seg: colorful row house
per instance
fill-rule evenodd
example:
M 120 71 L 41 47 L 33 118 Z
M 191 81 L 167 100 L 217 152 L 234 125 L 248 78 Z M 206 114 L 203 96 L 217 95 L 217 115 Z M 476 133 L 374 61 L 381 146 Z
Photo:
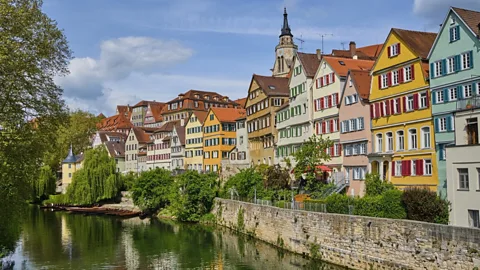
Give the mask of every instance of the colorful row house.
M 186 169 L 190 170 L 194 170 L 199 172 L 203 171 L 203 124 L 205 119 L 208 112 L 202 111 L 194 111 L 187 120 L 185 127 L 185 161 Z
M 433 33 L 404 30 L 395 28 L 390 31 L 381 52 L 372 69 L 372 80 L 369 98 L 372 123 L 371 131 L 373 138 L 373 148 L 369 156 L 371 171 L 380 175 L 382 179 L 389 181 L 401 189 L 411 186 L 426 186 L 433 190 L 437 190 L 437 182 L 436 157 L 434 143 L 432 114 L 431 114 L 428 77 L 428 53 L 437 35 Z

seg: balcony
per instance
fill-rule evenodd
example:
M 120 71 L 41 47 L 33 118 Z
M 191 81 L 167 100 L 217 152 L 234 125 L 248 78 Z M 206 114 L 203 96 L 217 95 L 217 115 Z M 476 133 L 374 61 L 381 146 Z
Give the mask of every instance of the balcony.
M 467 98 L 460 100 L 458 100 L 456 104 L 456 110 L 458 111 L 462 110 L 475 109 L 480 108 L 480 96 L 474 96 L 472 97 Z

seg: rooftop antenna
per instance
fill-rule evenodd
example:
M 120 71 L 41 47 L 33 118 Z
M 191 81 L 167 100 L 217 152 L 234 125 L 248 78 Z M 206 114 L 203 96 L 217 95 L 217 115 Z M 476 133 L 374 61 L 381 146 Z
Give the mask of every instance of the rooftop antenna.
M 303 44 L 305 41 L 306 40 L 302 39 L 302 35 L 300 35 L 300 38 L 294 38 L 300 42 L 300 51 L 303 51 Z
M 329 36 L 333 36 L 333 34 L 318 34 L 321 36 L 322 42 L 322 50 L 321 48 L 322 52 L 323 54 L 324 52 L 324 37 Z
M 347 42 L 341 42 L 342 48 L 342 50 L 345 50 L 345 43 Z

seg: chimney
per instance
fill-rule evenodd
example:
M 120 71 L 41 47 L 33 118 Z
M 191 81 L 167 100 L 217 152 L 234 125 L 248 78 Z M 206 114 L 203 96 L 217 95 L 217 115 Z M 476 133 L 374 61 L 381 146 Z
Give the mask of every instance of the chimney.
M 355 60 L 359 59 L 358 58 L 357 54 L 356 56 L 355 54 L 352 58 Z
M 317 49 L 316 52 L 318 60 L 321 60 L 321 54 L 322 56 L 321 52 L 321 49 Z
M 356 43 L 353 41 L 352 40 L 349 44 L 349 46 L 350 52 L 352 57 L 356 55 Z

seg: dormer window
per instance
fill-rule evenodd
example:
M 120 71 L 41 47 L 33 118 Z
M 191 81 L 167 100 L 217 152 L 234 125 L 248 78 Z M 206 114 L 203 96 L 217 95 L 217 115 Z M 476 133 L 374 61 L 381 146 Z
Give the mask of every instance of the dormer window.
M 450 20 L 450 24 L 453 25 L 457 22 L 456 21 L 455 17 L 452 16 Z
M 460 39 L 460 30 L 458 25 L 456 26 L 454 26 L 450 28 L 450 42 L 452 42 L 456 41 Z
M 194 97 L 195 99 L 199 99 L 199 95 L 197 94 L 195 94 Z
M 275 86 L 271 85 L 267 86 L 270 88 L 268 89 L 275 90 L 276 89 Z
M 204 99 L 209 100 L 210 97 L 207 95 L 206 96 L 205 94 Z
M 218 101 L 218 97 L 216 95 L 214 98 L 215 101 Z
M 393 44 L 388 47 L 388 57 L 392 57 L 396 56 L 400 54 L 400 43 L 395 43 L 397 44 Z

